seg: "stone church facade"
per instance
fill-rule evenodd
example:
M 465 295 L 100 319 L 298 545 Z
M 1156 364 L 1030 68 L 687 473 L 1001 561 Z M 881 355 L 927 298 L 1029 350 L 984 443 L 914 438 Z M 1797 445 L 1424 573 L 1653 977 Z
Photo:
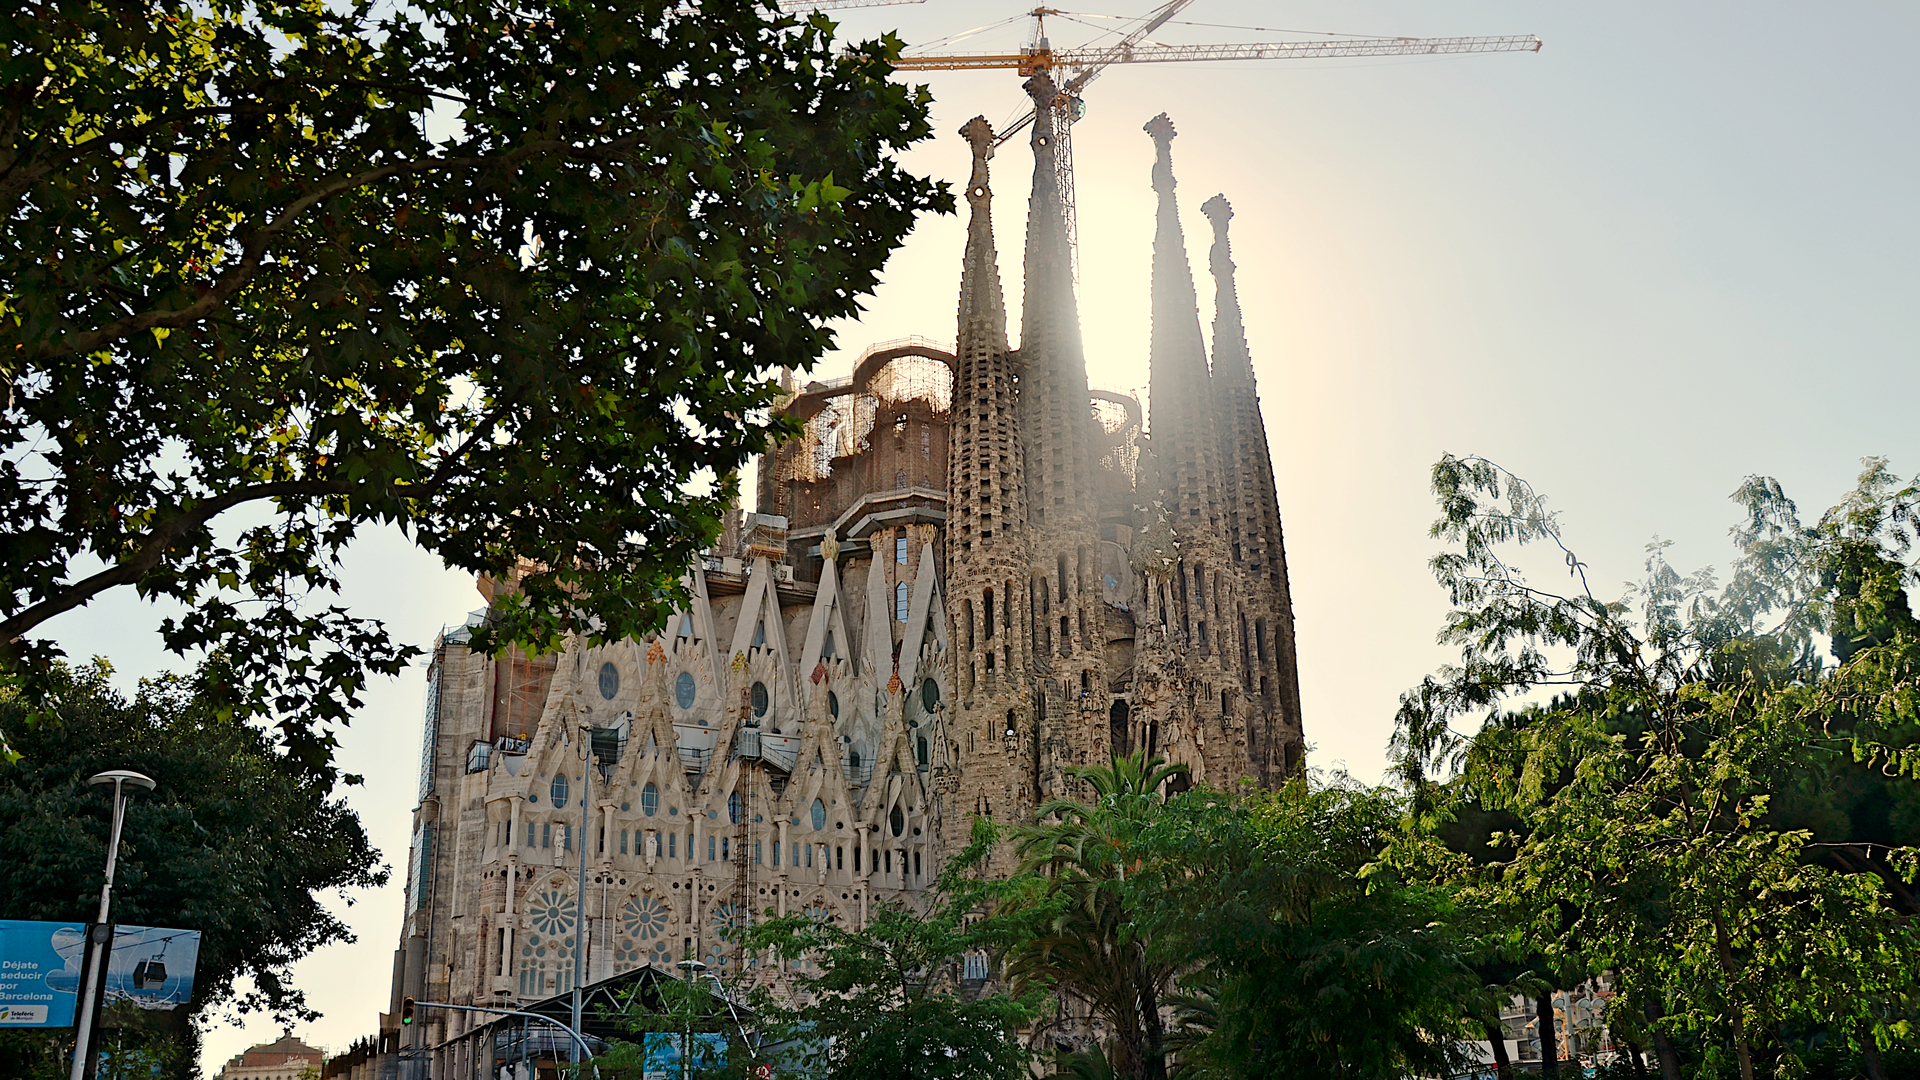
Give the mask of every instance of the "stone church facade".
M 915 900 L 979 814 L 1012 823 L 1069 788 L 1068 769 L 1141 747 L 1191 767 L 1195 782 L 1274 784 L 1302 768 L 1303 747 L 1290 600 L 1274 478 L 1237 302 L 1223 197 L 1208 202 L 1216 310 L 1210 359 L 1174 196 L 1167 118 L 1150 122 L 1159 206 L 1153 256 L 1150 436 L 1136 398 L 1089 387 L 1056 172 L 1051 108 L 1041 107 L 1029 143 L 1034 156 L 1018 349 L 1010 342 L 991 219 L 993 134 L 983 118 L 962 129 L 973 159 L 955 345 L 914 339 L 875 346 L 846 379 L 789 384 L 784 409 L 805 423 L 804 436 L 765 455 L 758 468 L 757 513 L 741 514 L 684 579 L 692 602 L 652 638 L 537 657 L 470 652 L 464 626 L 441 635 L 429 674 L 427 732 L 392 997 L 514 1007 L 570 991 L 576 935 L 585 933 L 587 982 L 696 954 L 722 975 L 752 965 L 722 934 L 767 908 L 859 925 L 876 902 Z M 447 1045 L 432 1076 L 491 1076 L 460 1036 L 475 1020 L 430 1011 L 405 1036 L 418 1049 Z M 611 729 L 618 765 L 590 768 L 585 728 Z M 1056 91 L 1042 74 L 1027 89 L 1043 107 Z M 581 846 L 586 847 L 585 911 L 576 910 Z

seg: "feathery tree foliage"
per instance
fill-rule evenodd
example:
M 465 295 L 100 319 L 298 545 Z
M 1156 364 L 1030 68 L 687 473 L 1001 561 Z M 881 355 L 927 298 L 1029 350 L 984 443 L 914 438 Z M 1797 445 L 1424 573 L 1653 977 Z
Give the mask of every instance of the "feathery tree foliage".
M 1484 459 L 1445 457 L 1433 470 L 1441 516 L 1432 531 L 1451 545 L 1432 564 L 1453 605 L 1441 640 L 1460 646 L 1462 659 L 1403 696 L 1395 752 L 1430 821 L 1467 809 L 1504 815 L 1508 826 L 1487 835 L 1497 850 L 1452 856 L 1448 865 L 1463 902 L 1485 907 L 1519 929 L 1524 948 L 1580 973 L 1612 975 L 1618 1026 L 1652 1033 L 1672 1071 L 1676 1036 L 1701 1044 L 1709 1072 L 1724 1065 L 1749 1080 L 1771 1064 L 1793 1069 L 1792 1028 L 1811 1025 L 1854 1043 L 1874 1070 L 1879 1048 L 1910 1036 L 1920 955 L 1911 890 L 1920 862 L 1920 749 L 1920 641 L 1904 595 L 1919 492 L 1872 459 L 1848 501 L 1807 525 L 1774 481 L 1751 478 L 1735 496 L 1747 518 L 1735 534 L 1741 553 L 1724 588 L 1710 571 L 1681 576 L 1652 544 L 1645 579 L 1618 602 L 1596 598 L 1543 499 L 1521 480 Z M 1574 588 L 1562 592 L 1533 582 L 1518 565 L 1528 545 L 1545 545 L 1569 572 Z M 1828 635 L 1841 662 L 1830 669 L 1819 653 Z M 1443 787 L 1428 779 L 1436 768 L 1455 777 Z
M 796 997 L 781 1000 L 761 989 L 752 997 L 752 1008 L 774 1043 L 789 1043 L 789 1050 L 776 1067 L 780 1073 L 822 1080 L 1020 1080 L 1031 1075 L 1032 1054 L 1019 1032 L 1037 1019 L 1049 996 L 1046 986 L 1027 985 L 1012 991 L 971 986 L 965 962 L 1003 953 L 1022 933 L 1015 919 L 990 909 L 982 883 L 967 877 L 995 840 L 993 829 L 978 822 L 967 847 L 950 858 L 918 911 L 887 901 L 874 904 L 860 929 L 842 926 L 823 913 L 807 911 L 769 918 L 744 932 L 745 946 L 787 964 Z
M 790 426 L 770 413 L 775 367 L 807 367 L 832 344 L 827 321 L 851 315 L 921 211 L 951 207 L 946 188 L 901 170 L 894 155 L 929 134 L 927 93 L 888 80 L 897 39 L 842 46 L 822 16 L 800 21 L 751 0 L 534 0 L 524 3 L 267 0 L 31 0 L 0 24 L 0 624 L 0 676 L 31 685 L 60 650 L 33 633 L 54 617 L 118 587 L 185 609 L 159 626 L 171 650 L 225 649 L 234 706 L 278 720 L 285 745 L 307 768 L 329 769 L 328 723 L 349 718 L 369 671 L 394 675 L 415 652 L 376 623 L 309 598 L 338 588 L 339 553 L 364 528 L 390 524 L 455 568 L 516 582 L 475 644 L 550 647 L 573 631 L 617 641 L 655 627 L 687 562 L 715 536 L 739 466 Z

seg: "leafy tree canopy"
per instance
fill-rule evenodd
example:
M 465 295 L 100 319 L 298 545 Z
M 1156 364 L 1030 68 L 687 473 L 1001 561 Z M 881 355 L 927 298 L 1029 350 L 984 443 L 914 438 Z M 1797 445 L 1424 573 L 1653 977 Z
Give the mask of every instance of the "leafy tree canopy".
M 352 940 L 347 927 L 321 904 L 326 891 L 378 887 L 387 877 L 356 816 L 332 792 L 332 782 L 288 769 L 265 734 L 208 703 L 204 690 L 213 673 L 144 681 L 131 700 L 110 687 L 104 661 L 82 668 L 55 665 L 48 675 L 61 700 L 61 724 L 38 722 L 16 691 L 0 695 L 0 733 L 23 752 L 20 760 L 0 765 L 0 918 L 84 922 L 94 918 L 110 827 L 111 799 L 86 783 L 87 777 L 112 768 L 131 768 L 155 779 L 156 791 L 129 797 L 111 913 L 115 922 L 200 930 L 203 935 L 190 1014 L 197 1017 L 219 1007 L 267 1011 L 285 1023 L 314 1017 L 289 979 L 289 965 L 326 944 Z
M 840 47 L 823 17 L 800 22 L 753 0 L 551 0 L 509 5 L 473 2 L 41 0 L 7 14 L 0 64 L 0 672 L 43 679 L 58 648 L 32 635 L 47 620 L 118 586 L 185 607 L 160 630 L 174 651 L 224 648 L 237 707 L 278 718 L 286 744 L 308 768 L 328 768 L 327 722 L 349 717 L 368 672 L 396 673 L 414 652 L 376 623 L 306 598 L 338 587 L 338 554 L 364 526 L 391 523 L 453 567 L 518 583 L 476 641 L 550 647 L 572 631 L 615 640 L 654 627 L 686 562 L 714 536 L 740 464 L 788 428 L 769 413 L 775 367 L 807 367 L 832 344 L 826 321 L 852 314 L 919 212 L 952 205 L 945 188 L 902 171 L 893 155 L 929 133 L 927 92 L 887 81 L 897 39 Z

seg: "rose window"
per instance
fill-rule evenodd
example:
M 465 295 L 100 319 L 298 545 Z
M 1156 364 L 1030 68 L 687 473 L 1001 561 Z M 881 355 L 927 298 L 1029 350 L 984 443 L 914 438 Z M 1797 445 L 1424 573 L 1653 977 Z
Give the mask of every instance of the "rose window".
M 575 899 L 556 890 L 540 893 L 528 906 L 528 913 L 532 927 L 543 935 L 553 936 L 568 933 L 573 929 L 575 917 Z
M 626 934 L 642 941 L 651 941 L 664 933 L 669 921 L 669 909 L 663 901 L 648 894 L 631 900 L 624 907 L 622 913 L 623 928 Z
M 724 931 L 738 926 L 743 925 L 740 909 L 731 901 L 726 901 L 713 908 L 711 915 L 712 923 L 716 929 Z

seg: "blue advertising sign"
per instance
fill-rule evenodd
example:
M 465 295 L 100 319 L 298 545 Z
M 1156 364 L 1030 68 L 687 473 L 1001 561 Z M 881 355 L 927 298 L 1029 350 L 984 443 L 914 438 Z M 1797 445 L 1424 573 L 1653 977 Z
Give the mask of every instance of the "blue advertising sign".
M 86 924 L 0 920 L 0 1027 L 73 1027 L 85 947 Z
M 125 999 L 141 1009 L 166 1010 L 184 1006 L 191 997 L 201 936 L 199 931 L 121 925 L 116 927 L 106 973 L 104 1001 L 107 1005 Z
M 681 1080 L 682 1052 L 687 1037 L 683 1034 L 654 1032 L 644 1034 L 644 1061 L 642 1067 L 642 1080 Z M 727 1059 L 727 1038 L 721 1034 L 694 1034 L 692 1038 L 691 1055 L 693 1069 L 715 1069 L 724 1067 Z
M 86 924 L 0 920 L 0 1027 L 74 1027 L 85 953 Z M 201 933 L 195 931 L 116 925 L 105 973 L 104 1004 L 125 1000 L 142 1009 L 174 1009 L 189 1002 L 192 992 Z

